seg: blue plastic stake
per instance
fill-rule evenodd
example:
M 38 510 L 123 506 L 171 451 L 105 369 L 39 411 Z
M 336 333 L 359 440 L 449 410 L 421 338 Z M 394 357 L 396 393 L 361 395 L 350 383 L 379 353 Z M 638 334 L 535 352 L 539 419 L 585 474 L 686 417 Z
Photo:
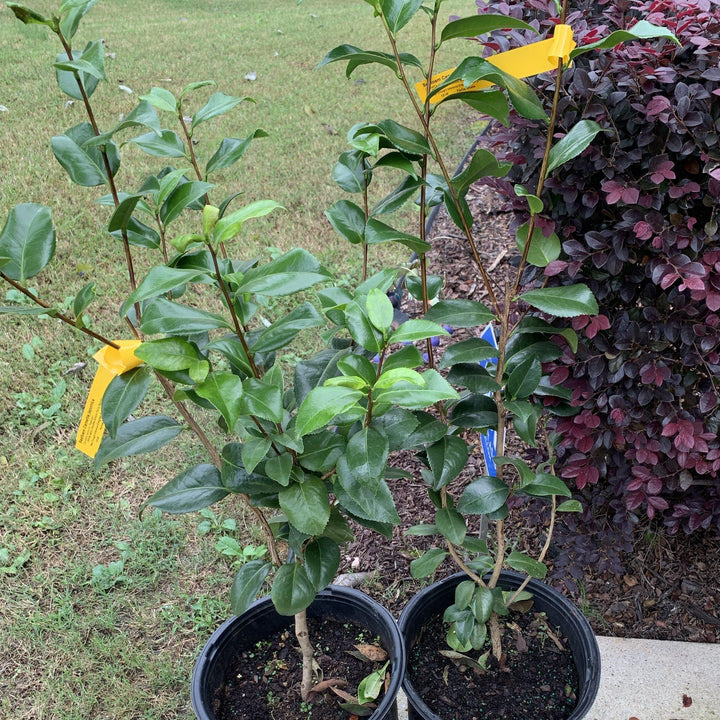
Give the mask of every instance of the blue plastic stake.
M 496 431 L 492 429 L 488 429 L 485 433 L 480 436 L 488 476 L 497 476 L 496 466 L 494 460 L 498 453 L 497 446 L 497 435 Z M 491 324 L 488 324 L 482 333 L 480 337 L 496 348 L 498 347 L 496 338 Z M 491 358 L 491 359 L 480 361 L 479 364 L 484 368 L 490 363 L 497 364 L 498 358 Z

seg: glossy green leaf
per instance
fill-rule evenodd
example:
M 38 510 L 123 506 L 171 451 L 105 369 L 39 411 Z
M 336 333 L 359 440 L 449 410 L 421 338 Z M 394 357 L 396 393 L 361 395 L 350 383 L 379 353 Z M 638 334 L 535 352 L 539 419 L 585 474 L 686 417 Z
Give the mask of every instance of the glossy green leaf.
M 55 315 L 60 311 L 56 308 L 47 308 L 36 306 L 13 305 L 15 306 L 0 306 L 0 314 L 24 315 L 29 316 L 40 316 L 44 315 L 51 316 Z
M 462 516 L 454 508 L 441 508 L 436 512 L 435 523 L 438 531 L 453 544 L 460 545 L 464 540 L 467 530 L 466 524 Z
M 423 297 L 422 288 L 422 281 L 421 277 L 413 275 L 408 275 L 405 279 L 405 286 L 409 294 L 416 299 L 422 301 Z M 427 275 L 426 279 L 427 295 L 429 300 L 434 299 L 438 294 L 442 288 L 443 284 L 443 277 L 436 275 Z
M 150 156 L 169 158 L 185 157 L 186 153 L 185 145 L 180 137 L 174 132 L 170 130 L 163 130 L 159 135 L 153 132 L 146 133 L 130 140 L 128 142 L 136 145 Z
M 213 244 L 218 245 L 227 242 L 238 235 L 244 223 L 248 220 L 262 217 L 267 215 L 274 210 L 283 207 L 276 202 L 269 200 L 259 200 L 239 209 L 217 221 L 213 229 Z
M 461 437 L 448 435 L 435 442 L 427 447 L 427 457 L 434 480 L 433 489 L 438 491 L 457 477 L 465 466 L 469 453 L 467 443 Z
M 463 514 L 488 514 L 500 509 L 505 503 L 509 495 L 509 489 L 500 478 L 489 476 L 481 476 L 467 486 L 457 503 L 457 511 Z
M 568 286 L 539 288 L 535 290 L 531 290 L 521 295 L 521 299 L 541 311 L 556 317 L 574 317 L 580 315 L 597 315 L 599 311 L 598 305 L 593 294 L 585 284 L 577 284 Z
M 236 293 L 258 293 L 270 296 L 283 296 L 296 293 L 309 288 L 320 282 L 327 281 L 332 275 L 315 257 L 305 250 L 300 248 L 295 248 L 268 263 L 250 269 L 239 278 Z
M 266 475 L 267 475 L 276 482 L 284 487 L 288 487 L 290 483 L 290 476 L 293 465 L 293 460 L 291 455 L 287 451 L 281 454 L 272 456 L 266 461 L 264 469 Z
M 560 504 L 557 508 L 557 512 L 583 512 L 583 507 L 581 503 L 577 500 L 567 500 Z
M 480 91 L 465 91 L 444 96 L 437 101 L 437 105 L 454 100 L 462 101 L 478 112 L 482 114 L 496 119 L 505 126 L 509 126 L 509 118 L 510 108 L 508 100 L 505 94 L 502 90 L 492 90 L 489 89 Z
M 328 537 L 319 537 L 308 544 L 305 549 L 305 566 L 308 577 L 318 591 L 323 589 L 333 581 L 338 570 L 341 558 L 339 545 Z
M 8 259 L 2 266 L 2 272 L 11 279 L 23 283 L 43 270 L 52 258 L 55 251 L 55 231 L 51 217 L 51 212 L 48 207 L 32 203 L 24 203 L 14 207 L 9 214 L 0 236 L 0 256 Z
M 272 584 L 271 597 L 277 612 L 281 615 L 292 616 L 306 609 L 315 598 L 316 590 L 314 585 L 308 576 L 305 567 L 298 562 L 283 565 L 276 573 Z
M 395 332 L 389 337 L 389 343 L 408 342 L 412 342 L 433 337 L 448 336 L 449 334 L 442 326 L 430 321 L 422 319 L 411 319 L 401 324 Z
M 426 537 L 438 534 L 438 528 L 433 524 L 419 524 L 409 527 L 404 533 L 405 535 Z
M 345 318 L 348 330 L 354 341 L 362 348 L 375 353 L 379 352 L 382 348 L 382 335 L 375 329 L 367 316 L 367 314 L 359 302 L 354 301 L 347 304 L 345 308 Z
M 637 39 L 644 39 L 665 38 L 674 42 L 679 45 L 680 43 L 673 33 L 667 28 L 654 25 L 646 20 L 641 20 L 627 30 L 620 30 L 613 32 L 603 39 L 593 43 L 575 48 L 570 54 L 570 60 L 593 49 L 604 49 L 613 48 L 619 44 Z
M 83 73 L 94 77 L 100 80 L 105 80 L 104 63 L 104 47 L 100 41 L 89 42 L 84 51 L 79 56 L 75 56 L 72 60 L 67 59 L 54 64 L 55 68 L 62 71 Z
M 209 374 L 205 381 L 195 386 L 195 391 L 199 396 L 208 400 L 222 415 L 226 422 L 230 432 L 232 432 L 239 417 L 241 410 L 240 401 L 243 395 L 243 382 L 238 376 L 231 373 L 215 371 Z
M 297 413 L 295 426 L 297 434 L 302 436 L 312 432 L 327 424 L 337 415 L 344 413 L 357 404 L 358 400 L 364 395 L 359 391 L 341 387 L 324 387 L 317 387 L 310 391 L 303 401 Z
M 385 388 L 389 388 L 399 382 L 408 382 L 419 387 L 424 387 L 425 383 L 422 375 L 414 370 L 403 368 L 396 368 L 383 372 L 374 384 L 374 390 L 378 391 Z
M 515 367 L 508 377 L 506 388 L 511 399 L 524 399 L 530 396 L 536 389 L 542 377 L 542 367 L 540 361 L 535 357 L 528 357 L 527 359 Z
M 430 308 L 426 314 L 425 319 L 441 324 L 447 324 L 453 327 L 473 327 L 485 324 L 494 320 L 494 315 L 483 303 L 469 300 L 442 300 Z
M 93 149 L 82 147 L 78 141 L 82 139 L 72 132 L 77 128 L 72 128 L 63 135 L 52 137 L 51 142 L 51 147 L 56 158 L 60 164 L 66 171 L 74 183 L 86 187 L 91 187 L 105 184 L 107 180 L 105 169 L 101 155 Z
M 108 224 L 108 231 L 112 233 L 119 230 L 126 230 L 128 226 L 133 213 L 137 205 L 142 199 L 142 194 L 138 193 L 136 194 L 128 195 L 122 199 L 116 208 Z
M 350 201 L 342 199 L 338 201 L 325 211 L 325 215 L 335 230 L 342 236 L 350 242 L 354 244 L 358 244 L 364 242 L 365 226 L 365 213 L 358 205 Z
M 370 474 L 361 479 L 351 470 L 345 457 L 343 456 L 338 459 L 336 478 L 334 485 L 334 492 L 340 504 L 351 514 L 365 520 L 398 525 L 400 521 L 391 492 L 383 479 L 374 477 Z
M 526 188 L 519 184 L 516 184 L 513 189 L 515 193 L 518 197 L 524 197 L 528 203 L 528 208 L 533 215 L 542 212 L 544 205 L 541 199 L 535 195 L 529 192 Z M 524 236 L 522 239 L 523 243 L 528 234 L 526 230 Z
M 476 429 L 495 428 L 498 421 L 497 408 L 493 399 L 483 394 L 471 394 L 458 402 L 452 410 L 451 416 L 451 420 L 453 424 L 463 428 L 472 428 Z
M 512 28 L 528 30 L 537 33 L 535 28 L 521 20 L 505 15 L 484 13 L 480 15 L 471 16 L 450 22 L 443 28 L 440 39 L 440 43 L 456 38 L 471 38 L 491 32 L 495 30 Z
M 324 321 L 312 304 L 304 303 L 258 334 L 251 343 L 251 349 L 253 353 L 263 353 L 276 350 L 289 344 L 302 330 L 323 325 Z
M 243 445 L 241 453 L 242 463 L 247 472 L 252 473 L 257 466 L 266 456 L 271 447 L 272 442 L 269 438 L 263 437 L 249 437 Z
M 455 386 L 465 387 L 472 393 L 484 394 L 496 392 L 502 388 L 487 371 L 486 369 L 475 363 L 458 363 L 453 365 L 447 376 L 447 380 Z
M 236 615 L 240 615 L 245 612 L 258 595 L 272 567 L 270 563 L 262 560 L 252 560 L 242 565 L 233 582 L 230 595 L 231 611 Z
M 603 129 L 597 122 L 590 120 L 581 120 L 573 126 L 569 132 L 552 147 L 549 155 L 547 172 L 549 173 L 561 165 L 578 156 L 590 145 L 598 133 L 603 132 L 607 132 L 610 130 Z
M 435 370 L 428 370 L 422 374 L 425 384 L 423 388 L 409 382 L 399 382 L 387 389 L 382 389 L 373 395 L 376 402 L 392 403 L 408 409 L 423 409 L 443 400 L 454 400 L 459 398 L 458 394 L 446 380 Z
M 420 179 L 408 176 L 395 188 L 383 198 L 374 205 L 370 213 L 373 216 L 395 212 L 402 208 L 408 200 L 417 195 L 424 182 Z
M 400 231 L 374 218 L 370 218 L 367 223 L 365 233 L 365 240 L 369 245 L 374 244 L 380 244 L 388 242 L 397 242 L 420 254 L 428 252 L 431 248 L 430 244 L 423 241 L 417 236 Z
M 347 60 L 346 76 L 349 78 L 354 70 L 361 65 L 374 63 L 386 66 L 397 72 L 397 63 L 394 56 L 383 52 L 363 50 L 353 45 L 346 44 L 334 47 L 317 66 L 319 68 L 329 63 Z M 400 53 L 401 62 L 405 65 L 422 68 L 422 63 L 414 56 L 408 53 Z
M 487 177 L 502 177 L 506 175 L 512 166 L 512 163 L 499 163 L 492 153 L 480 147 L 475 153 L 467 165 L 460 174 L 453 178 L 450 182 L 458 195 L 464 197 L 471 185 L 479 179 Z
M 61 16 L 60 31 L 67 41 L 71 40 L 75 34 L 82 18 L 98 0 L 67 0 L 60 5 Z
M 448 346 L 441 360 L 439 367 L 442 368 L 449 367 L 458 363 L 478 363 L 484 360 L 494 360 L 497 358 L 498 350 L 488 342 L 480 338 L 470 338 L 470 339 L 458 342 Z
M 390 143 L 398 150 L 415 155 L 422 155 L 426 154 L 433 157 L 433 151 L 427 139 L 420 133 L 412 129 L 402 125 L 391 119 L 386 119 L 376 124 L 383 133 Z
M 194 131 L 199 125 L 213 118 L 229 112 L 234 107 L 247 98 L 231 96 L 221 92 L 215 92 L 210 97 L 205 105 L 199 110 L 195 114 L 192 119 L 191 129 Z
M 424 361 L 420 352 L 414 345 L 408 345 L 387 356 L 383 365 L 384 371 L 389 371 L 393 369 L 403 368 L 412 369 L 423 365 Z
M 205 196 L 205 195 L 214 185 L 199 181 L 189 181 L 179 185 L 174 189 L 160 209 L 159 215 L 161 221 L 164 225 L 168 225 L 179 216 L 181 212 L 194 202 Z
M 480 586 L 476 586 L 471 605 L 472 612 L 477 622 L 484 624 L 489 620 L 493 609 L 493 596 L 492 591 L 488 588 Z
M 202 88 L 210 86 L 215 86 L 216 82 L 212 80 L 205 80 L 203 81 L 195 81 L 190 83 L 184 87 L 180 94 L 179 99 L 180 101 L 188 94 Z
M 410 571 L 413 578 L 418 579 L 424 578 L 433 574 L 449 554 L 440 548 L 432 548 L 426 552 L 419 558 L 417 558 L 410 563 Z
M 381 6 L 382 14 L 386 21 L 390 32 L 394 35 L 408 23 L 419 9 L 422 4 L 423 0 L 381 0 Z
M 172 92 L 164 88 L 157 87 L 153 87 L 147 94 L 140 96 L 140 100 L 144 100 L 148 102 L 158 109 L 164 111 L 175 113 L 177 112 L 177 101 Z
M 89 140 L 85 143 L 85 147 L 107 145 L 112 137 L 118 132 L 125 129 L 133 127 L 146 127 L 159 135 L 161 131 L 158 115 L 153 106 L 147 101 L 140 101 L 136 107 L 116 126 L 110 131 L 99 135 Z
M 254 139 L 268 137 L 268 133 L 261 129 L 256 129 L 252 134 L 245 138 L 224 138 L 216 151 L 207 163 L 205 171 L 206 175 L 231 166 L 241 158 L 245 153 Z
M 197 270 L 172 268 L 163 265 L 159 265 L 152 268 L 136 289 L 123 304 L 120 312 L 121 316 L 125 315 L 135 302 L 139 302 L 166 294 L 183 285 L 196 282 L 209 282 L 210 279 L 206 273 Z
M 372 289 L 368 294 L 366 300 L 366 310 L 367 316 L 371 323 L 376 329 L 385 334 L 390 330 L 394 317 L 394 309 L 390 300 L 387 294 L 378 289 Z
M 143 400 L 148 390 L 151 375 L 147 367 L 137 367 L 113 378 L 103 395 L 101 407 L 102 419 L 110 436 L 115 437 L 120 426 L 133 412 Z
M 525 494 L 538 497 L 549 497 L 553 495 L 568 497 L 572 497 L 572 493 L 561 479 L 549 473 L 540 472 L 535 475 L 535 479 L 531 482 L 527 484 L 523 484 L 520 490 Z
M 118 428 L 115 437 L 106 437 L 101 444 L 95 458 L 95 467 L 98 468 L 104 464 L 122 457 L 146 453 L 158 449 L 172 440 L 182 431 L 182 426 L 172 419 L 164 416 L 149 416 L 125 423 Z
M 510 465 L 516 468 L 520 477 L 521 484 L 525 484 L 531 482 L 535 476 L 534 472 L 525 461 L 520 458 L 508 456 L 497 456 L 494 463 L 498 466 Z
M 343 437 L 333 432 L 325 431 L 305 436 L 303 452 L 298 458 L 300 464 L 304 469 L 323 474 L 334 468 L 338 458 L 345 452 L 346 443 Z
M 534 227 L 529 250 L 528 249 L 527 261 L 531 264 L 537 267 L 545 267 L 551 262 L 558 259 L 561 253 L 561 243 L 559 238 L 555 232 L 551 233 L 550 236 L 546 236 L 540 227 Z M 516 244 L 520 252 L 523 252 L 527 241 L 528 227 L 528 223 L 525 223 L 516 230 Z
M 65 70 L 61 70 L 56 66 L 69 60 L 67 53 L 61 53 L 56 56 L 55 72 L 57 84 L 63 92 L 73 99 L 79 100 L 83 99 L 82 93 L 78 84 L 78 78 L 82 84 L 85 91 L 86 97 L 90 98 L 93 94 L 99 82 L 99 78 L 84 72 L 75 73 Z
M 547 566 L 543 563 L 536 560 L 518 551 L 513 551 L 506 559 L 507 565 L 515 570 L 525 573 L 537 579 L 544 579 L 547 574 Z
M 356 376 L 362 379 L 366 385 L 371 385 L 375 382 L 377 374 L 377 366 L 361 355 L 354 354 L 350 354 L 339 359 L 337 363 L 337 369 L 347 376 Z
M 183 471 L 149 498 L 146 503 L 171 514 L 182 514 L 199 510 L 208 506 L 222 499 L 228 494 L 228 490 L 222 485 L 220 472 L 216 466 L 209 464 L 201 464 Z
M 51 19 L 19 3 L 11 2 L 6 2 L 7 7 L 13 12 L 16 18 L 25 24 L 40 24 L 53 28 L 54 24 Z
M 389 444 L 387 438 L 372 428 L 364 427 L 350 438 L 347 444 L 345 459 L 349 470 L 353 473 L 356 481 L 362 484 L 367 481 L 372 482 L 382 477 L 389 451 Z
M 264 381 L 254 378 L 249 378 L 243 381 L 244 394 L 241 403 L 243 413 L 255 416 L 275 422 L 281 422 L 283 418 L 282 393 L 279 388 Z
M 163 333 L 186 336 L 192 334 L 220 328 L 230 329 L 229 323 L 221 316 L 160 298 L 156 298 L 147 305 L 142 317 L 141 330 L 146 334 L 156 334 Z
M 287 488 L 283 488 L 279 493 L 280 507 L 293 525 L 300 531 L 309 535 L 322 534 L 330 515 L 330 506 L 328 492 L 325 484 L 318 478 L 309 475 L 302 483 L 292 482 Z

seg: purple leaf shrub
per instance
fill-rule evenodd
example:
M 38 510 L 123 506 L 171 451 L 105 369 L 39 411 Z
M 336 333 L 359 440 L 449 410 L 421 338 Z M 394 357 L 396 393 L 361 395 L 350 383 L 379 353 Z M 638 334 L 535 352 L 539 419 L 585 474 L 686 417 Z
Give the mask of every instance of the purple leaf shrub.
M 671 29 L 682 45 L 653 41 L 582 54 L 565 73 L 565 95 L 560 102 L 558 138 L 581 119 L 594 120 L 607 130 L 580 156 L 566 165 L 546 183 L 540 226 L 546 234 L 556 230 L 563 240 L 563 256 L 526 277 L 527 283 L 588 283 L 600 304 L 601 315 L 573 320 L 581 341 L 576 354 L 567 349 L 550 367 L 554 381 L 570 389 L 577 415 L 555 418 L 555 430 L 563 436 L 558 466 L 563 477 L 573 480 L 588 506 L 586 524 L 602 505 L 613 508 L 615 525 L 626 534 L 643 517 L 662 520 L 670 533 L 720 526 L 720 231 L 720 3 L 716 0 L 581 0 L 567 17 L 579 45 L 589 44 L 616 30 L 631 28 L 640 17 Z M 512 180 L 533 188 L 545 142 L 539 124 L 514 116 L 510 125 L 491 135 L 490 142 L 516 164 Z M 529 21 L 545 36 L 559 20 L 553 0 L 477 2 L 481 12 L 501 12 Z M 536 40 L 515 30 L 491 34 L 485 53 L 497 52 Z M 527 205 L 504 180 L 492 180 L 514 212 L 516 227 L 527 220 Z M 551 93 L 553 77 L 540 76 L 535 87 L 544 94 Z

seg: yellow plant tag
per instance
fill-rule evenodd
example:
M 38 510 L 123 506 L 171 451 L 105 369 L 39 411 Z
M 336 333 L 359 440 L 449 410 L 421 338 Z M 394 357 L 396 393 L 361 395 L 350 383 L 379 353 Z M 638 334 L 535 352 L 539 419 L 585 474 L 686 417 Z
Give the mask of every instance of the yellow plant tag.
M 564 24 L 555 25 L 554 37 L 511 50 L 487 58 L 488 62 L 509 74 L 520 79 L 557 69 L 558 60 L 562 59 L 563 63 L 568 63 L 571 51 L 576 47 L 571 26 Z M 467 87 L 460 79 L 441 91 L 431 99 L 436 103 L 454 94 L 477 91 L 490 87 L 495 83 L 484 80 L 480 80 Z M 431 76 L 430 91 L 434 90 L 454 72 L 454 68 Z M 427 82 L 423 80 L 415 84 L 415 88 L 420 98 L 421 102 L 425 102 L 427 95 Z
M 122 340 L 115 343 L 120 346 L 118 350 L 110 346 L 105 346 L 93 356 L 99 365 L 88 396 L 78 430 L 76 442 L 76 448 L 90 457 L 94 458 L 100 445 L 105 429 L 101 413 L 101 406 L 103 395 L 113 378 L 139 365 L 144 362 L 134 355 L 134 350 L 141 345 L 141 340 Z

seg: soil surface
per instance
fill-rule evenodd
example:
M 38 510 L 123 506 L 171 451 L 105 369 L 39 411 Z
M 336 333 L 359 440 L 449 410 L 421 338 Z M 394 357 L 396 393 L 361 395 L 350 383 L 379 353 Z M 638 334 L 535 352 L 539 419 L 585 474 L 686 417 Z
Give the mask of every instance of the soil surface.
M 336 720 L 356 715 L 356 709 L 344 710 L 339 704 L 357 701 L 358 686 L 365 677 L 382 668 L 388 656 L 375 637 L 358 626 L 329 619 L 308 618 L 308 631 L 316 649 L 316 659 L 323 673 L 306 703 L 302 703 L 298 690 L 302 676 L 302 661 L 292 629 L 280 631 L 240 653 L 227 671 L 223 693 L 216 711 L 220 720 L 279 720 L 283 718 L 301 718 L 305 720 Z M 382 700 L 383 688 L 378 698 Z M 365 708 L 375 708 L 374 703 Z
M 633 552 L 625 555 L 621 572 L 599 571 L 597 562 L 582 568 L 583 577 L 556 577 L 551 583 L 569 596 L 586 614 L 597 634 L 623 637 L 720 643 L 720 538 L 716 531 L 698 531 L 691 535 L 667 536 L 661 525 L 648 522 L 636 529 Z M 341 572 L 376 572 L 376 580 L 362 587 L 397 614 L 421 585 L 410 577 L 409 562 L 431 546 L 432 538 L 404 536 L 409 525 L 434 521 L 435 509 L 428 499 L 418 466 L 407 452 L 391 459 L 391 464 L 409 470 L 415 479 L 388 480 L 402 519 L 390 542 L 366 528 L 355 527 L 356 541 L 349 546 Z M 444 297 L 463 297 L 487 302 L 487 297 L 477 275 L 467 243 L 442 209 L 429 236 L 434 248 L 428 255 L 429 272 L 444 277 Z M 483 261 L 488 269 L 501 268 L 516 252 L 509 216 L 497 195 L 487 187 L 473 186 L 467 198 L 474 214 L 474 232 Z M 541 548 L 545 540 L 544 527 L 539 523 L 529 529 L 522 528 L 521 549 Z M 459 479 L 460 483 L 485 472 L 481 449 L 476 447 L 467 467 Z M 402 309 L 411 316 L 421 315 L 421 306 L 405 296 Z M 448 560 L 436 572 L 435 580 L 457 571 Z M 519 441 L 510 440 L 510 451 L 528 454 Z M 521 528 L 508 523 L 509 538 L 517 538 Z M 603 521 L 609 526 L 613 520 L 610 513 Z M 547 562 L 552 570 L 552 548 Z
M 460 658 L 449 662 L 440 653 L 449 650 L 445 639 L 446 628 L 441 615 L 435 615 L 425 626 L 422 634 L 409 656 L 408 670 L 413 686 L 431 710 L 442 717 L 451 717 L 455 720 L 526 720 L 564 720 L 570 716 L 577 702 L 578 680 L 571 653 L 564 645 L 559 630 L 548 628 L 542 616 L 529 612 L 514 615 L 513 642 L 506 643 L 507 665 L 501 670 L 491 656 L 486 669 L 468 667 Z M 471 652 L 472 660 L 479 654 Z

